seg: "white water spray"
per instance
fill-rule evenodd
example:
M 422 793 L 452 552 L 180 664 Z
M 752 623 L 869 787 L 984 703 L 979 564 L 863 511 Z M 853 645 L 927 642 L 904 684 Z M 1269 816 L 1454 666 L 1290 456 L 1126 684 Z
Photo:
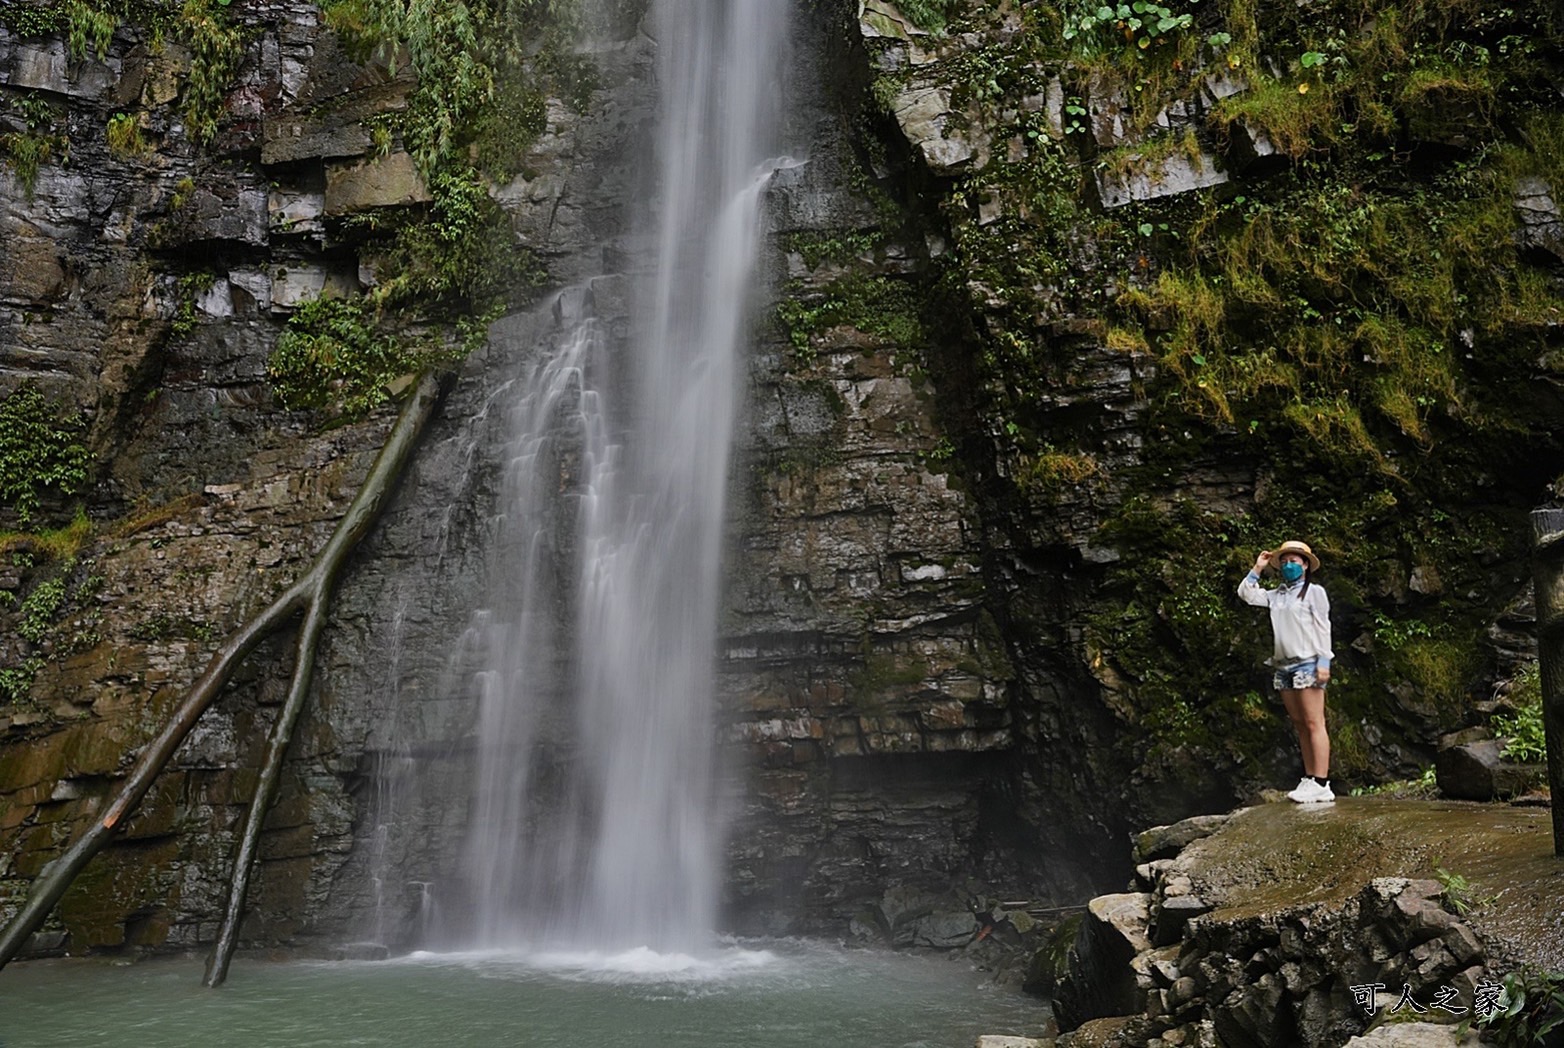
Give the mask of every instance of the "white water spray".
M 493 602 L 487 623 L 490 657 L 480 678 L 479 777 L 467 861 L 478 943 L 489 946 L 550 943 L 592 948 L 691 951 L 705 946 L 715 921 L 720 833 L 714 802 L 713 665 L 729 460 L 759 238 L 759 205 L 776 162 L 765 163 L 789 12 L 785 0 L 657 0 L 658 78 L 662 100 L 657 134 L 658 180 L 644 224 L 655 228 L 656 257 L 630 289 L 635 311 L 628 346 L 611 348 L 587 288 L 560 297 L 562 337 L 535 365 L 516 406 Z

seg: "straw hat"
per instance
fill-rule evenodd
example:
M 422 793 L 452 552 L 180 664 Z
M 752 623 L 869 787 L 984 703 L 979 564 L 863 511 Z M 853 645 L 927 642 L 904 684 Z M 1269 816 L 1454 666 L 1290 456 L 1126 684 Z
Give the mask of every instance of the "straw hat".
M 1283 554 L 1292 553 L 1302 556 L 1308 563 L 1311 572 L 1318 571 L 1321 563 L 1307 543 L 1296 540 L 1290 540 L 1283 543 L 1272 552 L 1272 565 L 1278 565 Z

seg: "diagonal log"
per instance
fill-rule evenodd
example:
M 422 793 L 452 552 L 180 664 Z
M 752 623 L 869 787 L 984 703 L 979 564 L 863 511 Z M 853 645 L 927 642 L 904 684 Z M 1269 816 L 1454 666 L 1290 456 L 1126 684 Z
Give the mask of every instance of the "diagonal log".
M 311 567 L 266 608 L 228 637 L 193 684 L 167 724 L 145 748 L 106 813 L 40 873 L 25 904 L 0 934 L 0 969 L 10 962 L 49 914 L 88 862 L 112 840 L 207 708 L 211 705 L 244 658 L 264 639 L 304 609 L 307 613 L 289 697 L 268 745 L 267 766 L 279 765 L 293 726 L 285 720 L 296 722 L 313 666 L 314 651 L 334 583 L 348 555 L 378 518 L 440 397 L 440 382 L 434 375 L 424 375 L 403 406 L 396 423 L 349 508 Z M 246 826 L 222 938 L 232 940 L 254 859 L 254 840 L 275 793 L 277 771 L 264 772 Z M 208 985 L 218 985 L 210 978 L 218 966 L 216 954 L 208 971 Z M 230 941 L 220 967 L 224 973 L 233 947 Z
M 218 938 L 208 962 L 203 981 L 207 987 L 220 986 L 226 979 L 237 936 L 250 879 L 256 860 L 262 826 L 276 796 L 286 751 L 308 694 L 319 637 L 329 605 L 330 594 L 328 587 L 311 599 L 298 640 L 295 667 L 289 693 L 273 727 L 255 792 L 251 802 L 232 874 L 228 904 Z

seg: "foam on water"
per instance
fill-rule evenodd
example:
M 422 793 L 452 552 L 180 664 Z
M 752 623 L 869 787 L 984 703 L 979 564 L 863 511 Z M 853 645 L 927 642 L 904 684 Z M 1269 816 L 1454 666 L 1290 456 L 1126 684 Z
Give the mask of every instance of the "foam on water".
M 661 952 L 644 946 L 618 951 L 584 950 L 523 950 L 501 949 L 449 952 L 417 951 L 391 963 L 461 967 L 496 977 L 542 975 L 565 980 L 627 985 L 677 983 L 684 984 L 717 984 L 767 974 L 780 974 L 796 963 L 771 950 L 733 946 L 697 955 L 683 952 Z

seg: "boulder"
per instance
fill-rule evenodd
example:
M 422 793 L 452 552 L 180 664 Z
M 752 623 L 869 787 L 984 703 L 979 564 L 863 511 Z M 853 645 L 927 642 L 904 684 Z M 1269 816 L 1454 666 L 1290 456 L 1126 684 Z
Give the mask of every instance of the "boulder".
M 1138 864 L 1150 863 L 1156 860 L 1170 858 L 1176 855 L 1192 842 L 1210 835 L 1223 825 L 1231 817 L 1232 813 L 1196 816 L 1169 825 L 1157 826 L 1144 831 L 1134 837 L 1134 861 Z
M 268 222 L 271 233 L 281 235 L 317 235 L 324 232 L 323 216 L 325 208 L 324 192 L 280 186 L 273 186 L 267 198 Z
M 1475 1048 L 1482 1043 L 1476 1032 L 1468 1029 L 1464 1031 L 1456 1026 L 1423 1022 L 1388 1023 L 1347 1041 L 1343 1048 Z
M 980 929 L 979 922 L 970 912 L 938 912 L 916 919 L 911 926 L 912 945 L 940 949 L 956 949 L 967 945 L 972 942 Z
M 1164 898 L 1156 910 L 1152 937 L 1156 946 L 1165 946 L 1178 942 L 1182 937 L 1186 920 L 1211 912 L 1213 906 L 1197 895 L 1187 894 Z
M 273 269 L 269 288 L 265 292 L 270 310 L 277 312 L 292 310 L 315 298 L 325 295 L 344 297 L 357 292 L 356 277 L 320 266 L 310 265 L 296 265 L 291 267 L 278 266 Z
M 1438 785 L 1444 795 L 1452 798 L 1482 801 L 1512 797 L 1524 793 L 1546 774 L 1541 765 L 1516 764 L 1503 759 L 1501 740 L 1485 739 L 1446 748 L 1436 755 L 1435 768 Z
M 1090 901 L 1069 956 L 1069 969 L 1059 985 L 1055 1001 L 1055 1012 L 1062 1029 L 1071 1029 L 1090 1019 L 1139 1013 L 1146 1007 L 1146 992 L 1131 965 L 1138 955 L 1153 948 L 1148 935 L 1150 893 L 1125 893 L 1099 896 Z

